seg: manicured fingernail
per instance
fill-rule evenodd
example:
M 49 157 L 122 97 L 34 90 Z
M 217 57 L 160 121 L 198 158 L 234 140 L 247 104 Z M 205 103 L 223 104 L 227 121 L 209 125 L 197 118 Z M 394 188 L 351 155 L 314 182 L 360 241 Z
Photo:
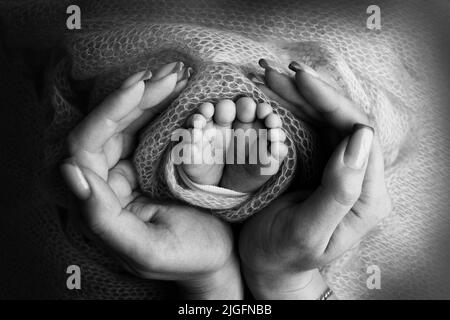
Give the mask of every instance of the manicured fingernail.
M 134 85 L 140 81 L 145 81 L 151 78 L 152 76 L 152 72 L 149 70 L 146 70 L 142 71 L 132 75 L 124 81 L 121 87 L 123 89 L 128 88 Z
M 289 65 L 289 69 L 290 69 L 295 72 L 304 72 L 312 76 L 317 77 L 318 77 L 318 75 L 316 71 L 307 65 L 302 63 L 299 63 L 295 61 L 292 61 Z
M 142 76 L 140 80 L 141 81 L 146 81 L 150 79 L 151 79 L 152 75 L 152 74 L 151 70 L 147 70 Z
M 265 58 L 261 59 L 258 62 L 261 67 L 265 69 L 267 76 L 267 72 L 273 71 L 282 74 L 286 74 L 285 70 L 282 69 L 284 68 L 279 67 L 279 65 L 273 61 L 272 60 L 264 59 Z
M 348 167 L 359 170 L 363 168 L 369 156 L 372 144 L 374 133 L 374 129 L 369 126 L 361 124 L 355 124 L 353 127 L 353 132 L 347 144 L 346 149 L 344 153 L 344 162 Z
M 177 62 L 174 67 L 171 73 L 177 73 L 182 71 L 184 67 L 184 63 L 182 62 Z
M 170 63 L 163 66 L 155 72 L 155 73 L 150 81 L 153 82 L 157 81 L 170 75 L 175 73 L 180 74 L 182 73 L 184 67 L 184 63 L 182 62 L 176 62 L 174 63 Z M 178 76 L 181 77 L 181 75 Z
M 90 197 L 91 191 L 88 183 L 82 171 L 73 158 L 70 158 L 65 160 L 61 167 L 61 172 L 65 180 L 69 187 L 76 196 L 81 200 L 85 200 Z
M 265 83 L 263 79 L 259 76 L 253 73 L 251 73 L 248 75 L 250 80 L 254 83 L 258 85 L 265 85 Z
M 265 59 L 260 59 L 258 63 L 261 67 L 265 69 L 269 69 L 271 68 L 267 60 Z
M 266 70 L 271 71 L 271 70 L 281 73 L 283 72 L 277 67 L 273 61 L 266 59 L 259 59 L 258 63 L 260 66 Z

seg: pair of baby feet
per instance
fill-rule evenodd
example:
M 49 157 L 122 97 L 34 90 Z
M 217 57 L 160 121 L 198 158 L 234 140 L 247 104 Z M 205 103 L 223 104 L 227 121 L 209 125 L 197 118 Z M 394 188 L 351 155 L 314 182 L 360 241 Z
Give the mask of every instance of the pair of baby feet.
M 280 118 L 268 103 L 257 103 L 249 97 L 243 97 L 234 102 L 228 99 L 221 100 L 215 105 L 207 102 L 200 105 L 197 112 L 187 119 L 186 128 L 189 132 L 189 138 L 180 142 L 184 155 L 180 165 L 185 174 L 194 182 L 198 184 L 218 186 L 240 192 L 249 193 L 256 191 L 278 171 L 281 164 L 288 154 L 288 149 L 285 143 L 286 136 L 282 128 L 282 123 Z

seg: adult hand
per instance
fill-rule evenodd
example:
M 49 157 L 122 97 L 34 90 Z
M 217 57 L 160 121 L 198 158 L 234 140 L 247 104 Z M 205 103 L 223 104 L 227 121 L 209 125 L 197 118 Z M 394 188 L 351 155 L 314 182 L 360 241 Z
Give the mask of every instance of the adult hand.
M 163 67 L 153 75 L 149 72 L 141 72 L 132 76 L 125 81 L 120 89 L 110 95 L 81 122 L 69 135 L 68 144 L 71 157 L 62 164 L 61 169 L 64 178 L 70 188 L 83 204 L 82 221 L 89 231 L 116 255 L 128 270 L 141 277 L 151 279 L 174 280 L 179 282 L 190 298 L 229 298 L 238 299 L 242 297 L 242 288 L 238 263 L 233 248 L 233 238 L 229 225 L 205 212 L 188 206 L 171 203 L 160 203 L 144 197 L 139 190 L 135 171 L 128 158 L 134 148 L 136 132 L 176 96 L 186 85 L 190 72 L 180 63 L 173 63 Z
M 306 66 L 292 63 L 290 67 L 297 72 L 294 79 L 282 75 L 263 63 L 266 69 L 265 84 L 258 85 L 262 90 L 298 116 L 302 117 L 339 137 L 346 137 L 339 141 L 325 168 L 320 186 L 306 197 L 302 191 L 292 192 L 281 197 L 246 222 L 240 234 L 239 245 L 243 274 L 254 296 L 258 298 L 293 299 L 318 299 L 327 287 L 317 269 L 331 262 L 356 243 L 383 218 L 391 212 L 391 202 L 385 185 L 383 156 L 377 139 L 366 115 L 351 102 L 334 88 L 321 80 L 315 71 Z

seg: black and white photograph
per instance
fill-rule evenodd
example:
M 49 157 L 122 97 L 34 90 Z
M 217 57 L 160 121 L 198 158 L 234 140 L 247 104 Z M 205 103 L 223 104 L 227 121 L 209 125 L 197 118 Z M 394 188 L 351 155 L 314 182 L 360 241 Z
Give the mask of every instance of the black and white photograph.
M 0 0 L 0 175 L 3 187 L 0 193 L 0 300 L 137 300 L 178 301 L 166 312 L 189 319 L 254 317 L 264 319 L 279 312 L 272 300 L 294 300 L 299 307 L 303 300 L 450 300 L 450 2 L 446 0 L 346 0 L 340 1 L 324 0 Z M 216 308 L 198 301 L 221 300 Z

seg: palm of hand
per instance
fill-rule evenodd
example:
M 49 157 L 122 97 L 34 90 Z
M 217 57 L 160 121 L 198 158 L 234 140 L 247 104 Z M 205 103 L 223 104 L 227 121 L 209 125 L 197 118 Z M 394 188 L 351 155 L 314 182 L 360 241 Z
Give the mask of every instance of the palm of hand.
M 231 256 L 233 244 L 231 230 L 227 224 L 208 214 L 194 208 L 174 204 L 162 205 L 152 202 L 147 198 L 141 196 L 130 203 L 122 211 L 123 218 L 133 220 L 134 230 L 132 230 L 134 247 L 130 252 L 128 265 L 134 273 L 146 278 L 170 280 L 183 280 L 197 276 L 205 275 L 221 268 Z
M 279 198 L 267 207 L 247 221 L 242 230 L 239 241 L 239 245 L 242 264 L 250 270 L 256 270 L 263 273 L 268 273 L 281 270 L 287 271 L 291 270 L 304 271 L 324 266 L 339 256 L 358 240 L 362 238 L 365 234 L 379 219 L 379 212 L 389 212 L 391 204 L 386 201 L 387 195 L 371 198 L 362 195 L 348 212 L 344 220 L 339 223 L 330 237 L 326 238 L 312 221 L 315 214 L 307 204 L 303 205 L 297 194 L 288 194 Z

